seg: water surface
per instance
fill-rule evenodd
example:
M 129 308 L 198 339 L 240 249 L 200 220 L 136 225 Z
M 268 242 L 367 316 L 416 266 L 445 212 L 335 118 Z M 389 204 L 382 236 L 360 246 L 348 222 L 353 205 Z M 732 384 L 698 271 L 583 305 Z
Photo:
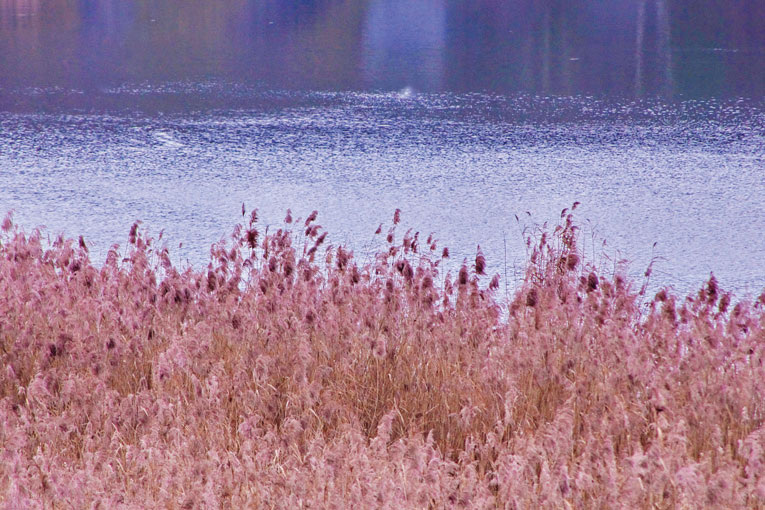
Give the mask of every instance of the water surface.
M 51 232 L 87 236 L 98 261 L 113 242 L 124 242 L 130 223 L 139 218 L 156 234 L 162 228 L 175 255 L 197 266 L 204 264 L 210 244 L 229 232 L 243 203 L 261 210 L 264 224 L 279 225 L 287 208 L 305 216 L 315 208 L 335 243 L 348 242 L 362 258 L 372 249 L 374 229 L 401 207 L 406 225 L 435 235 L 452 249 L 454 261 L 473 257 L 479 243 L 488 256 L 489 269 L 515 279 L 526 258 L 520 229 L 535 222 L 552 221 L 576 200 L 589 255 L 610 267 L 602 257 L 602 238 L 612 259 L 630 258 L 632 274 L 641 274 L 653 256 L 658 257 L 654 279 L 689 291 L 714 272 L 723 285 L 745 295 L 765 287 L 765 111 L 765 7 L 754 0 L 727 4 L 654 0 L 553 2 L 463 2 L 431 0 L 260 2 L 253 1 L 139 0 L 71 1 L 0 0 L 0 209 L 16 209 L 16 219 L 26 228 L 45 223 Z

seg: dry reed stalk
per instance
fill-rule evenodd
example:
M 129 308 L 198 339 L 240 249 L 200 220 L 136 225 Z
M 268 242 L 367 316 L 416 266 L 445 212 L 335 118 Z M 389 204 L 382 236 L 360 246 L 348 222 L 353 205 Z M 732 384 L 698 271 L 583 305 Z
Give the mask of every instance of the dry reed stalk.
M 417 251 L 418 234 L 406 233 L 400 245 L 393 245 L 393 228 L 383 251 L 371 263 L 359 265 L 349 249 L 327 246 L 311 213 L 301 247 L 288 229 L 259 235 L 255 210 L 226 243 L 214 244 L 207 269 L 179 271 L 134 224 L 124 253 L 115 248 L 100 269 L 91 263 L 85 242 L 60 239 L 46 247 L 39 230 L 25 235 L 6 216 L 0 237 L 0 452 L 0 500 L 4 508 L 84 507 L 253 508 L 294 506 L 384 508 L 765 508 L 765 300 L 734 302 L 712 276 L 697 295 L 683 298 L 664 288 L 642 309 L 635 283 L 620 275 L 608 277 L 583 259 L 572 214 L 566 210 L 557 229 L 528 236 L 530 253 L 523 284 L 507 303 L 497 301 L 498 276 L 483 284 L 486 262 L 479 248 L 472 271 L 466 264 L 440 288 L 438 259 Z

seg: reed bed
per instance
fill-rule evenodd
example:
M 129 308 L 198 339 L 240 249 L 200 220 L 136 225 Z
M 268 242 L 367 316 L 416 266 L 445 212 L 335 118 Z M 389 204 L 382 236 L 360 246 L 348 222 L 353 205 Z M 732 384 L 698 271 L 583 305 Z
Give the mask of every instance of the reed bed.
M 134 225 L 124 249 L 114 246 L 101 266 L 91 263 L 86 242 L 60 238 L 48 244 L 40 231 L 24 233 L 6 216 L 0 237 L 0 509 L 99 508 L 211 509 L 216 508 L 423 508 L 544 509 L 765 508 L 765 298 L 736 301 L 710 278 L 697 293 L 683 298 L 666 288 L 652 298 L 642 295 L 637 282 L 584 261 L 571 211 L 564 211 L 556 229 L 531 233 L 525 278 L 511 296 L 501 294 L 499 276 L 485 274 L 486 262 L 481 252 L 452 275 L 440 271 L 447 252 L 432 238 L 401 230 L 398 211 L 389 229 L 378 228 L 379 252 L 369 263 L 359 263 L 345 246 L 331 246 L 314 213 L 303 221 L 288 217 L 277 232 L 260 232 L 255 211 L 244 216 L 229 239 L 212 246 L 209 266 L 203 270 L 174 267 L 167 250 Z

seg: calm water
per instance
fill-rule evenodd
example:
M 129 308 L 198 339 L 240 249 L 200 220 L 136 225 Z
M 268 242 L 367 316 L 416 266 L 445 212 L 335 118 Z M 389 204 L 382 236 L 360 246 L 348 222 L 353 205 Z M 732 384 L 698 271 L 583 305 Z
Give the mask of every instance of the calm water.
M 758 0 L 720 6 L 721 2 L 648 0 L 574 1 L 321 0 L 296 2 L 233 0 L 126 0 L 80 1 L 0 0 L 0 210 L 15 209 L 17 221 L 28 229 L 44 223 L 52 233 L 85 234 L 99 261 L 112 242 L 124 242 L 131 222 L 140 218 L 155 234 L 162 228 L 175 255 L 198 266 L 206 261 L 209 245 L 230 231 L 243 203 L 260 209 L 265 224 L 279 225 L 287 208 L 303 216 L 315 208 L 334 241 L 350 243 L 362 259 L 369 252 L 375 228 L 401 207 L 405 225 L 435 234 L 459 262 L 482 245 L 492 270 L 513 276 L 525 260 L 520 231 L 523 225 L 556 220 L 561 209 L 578 199 L 588 252 L 600 260 L 602 239 L 611 257 L 632 259 L 631 271 L 637 275 L 657 255 L 655 278 L 684 290 L 698 287 L 712 270 L 725 287 L 753 295 L 765 287 L 765 24 L 765 3 Z

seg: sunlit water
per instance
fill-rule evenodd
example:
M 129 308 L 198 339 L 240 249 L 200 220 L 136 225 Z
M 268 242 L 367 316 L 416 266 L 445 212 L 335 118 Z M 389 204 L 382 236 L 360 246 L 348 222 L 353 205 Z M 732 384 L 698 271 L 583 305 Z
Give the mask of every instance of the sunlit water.
M 765 285 L 765 24 L 762 1 L 746 0 L 706 9 L 701 1 L 667 0 L 455 2 L 447 0 L 221 0 L 104 0 L 100 2 L 0 0 L 0 213 L 14 208 L 16 222 L 28 231 L 43 223 L 50 234 L 84 235 L 98 264 L 112 243 L 125 243 L 130 225 L 139 218 L 154 236 L 161 230 L 176 262 L 205 266 L 210 244 L 229 234 L 244 204 L 260 210 L 262 227 L 279 228 L 287 208 L 304 217 L 315 208 L 333 243 L 348 243 L 363 261 L 378 245 L 372 232 L 400 207 L 405 227 L 434 235 L 452 251 L 452 264 L 473 259 L 480 243 L 492 271 L 515 283 L 526 260 L 522 230 L 547 221 L 554 225 L 562 209 L 581 201 L 577 214 L 587 258 L 609 271 L 620 258 L 631 261 L 628 270 L 639 280 L 651 260 L 655 260 L 653 282 L 688 291 L 698 288 L 711 272 L 738 295 L 758 295 Z

